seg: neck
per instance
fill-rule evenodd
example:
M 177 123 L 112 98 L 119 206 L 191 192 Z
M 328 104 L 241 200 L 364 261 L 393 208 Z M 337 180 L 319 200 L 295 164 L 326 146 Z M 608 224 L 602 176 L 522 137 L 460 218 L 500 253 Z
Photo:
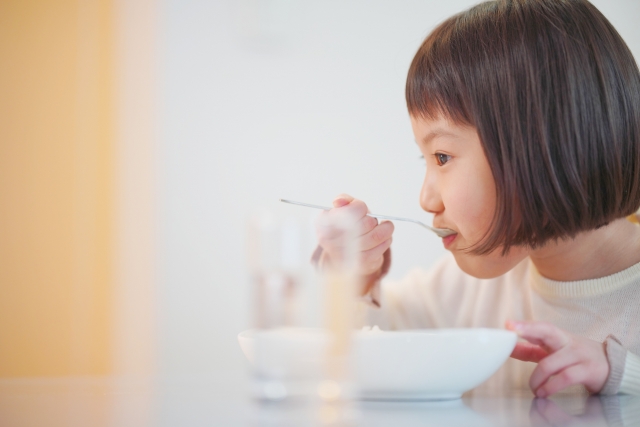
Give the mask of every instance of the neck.
M 541 248 L 533 250 L 529 253 L 530 258 L 542 276 L 552 280 L 561 281 L 573 281 L 599 278 L 614 274 L 640 262 L 640 227 L 623 218 L 612 222 L 606 226 L 580 234 L 573 239 L 568 239 L 549 242 Z

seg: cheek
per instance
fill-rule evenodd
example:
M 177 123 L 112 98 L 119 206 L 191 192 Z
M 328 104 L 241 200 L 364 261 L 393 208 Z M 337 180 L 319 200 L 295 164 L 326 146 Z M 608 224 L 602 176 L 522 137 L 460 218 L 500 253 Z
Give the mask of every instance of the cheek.
M 490 225 L 495 207 L 495 192 L 492 178 L 488 183 L 486 177 L 479 179 L 472 179 L 472 173 L 462 178 L 451 187 L 456 189 L 447 193 L 446 198 L 443 195 L 443 201 L 447 215 L 455 224 L 458 228 L 463 237 L 467 240 L 476 240 L 481 238 L 487 230 Z

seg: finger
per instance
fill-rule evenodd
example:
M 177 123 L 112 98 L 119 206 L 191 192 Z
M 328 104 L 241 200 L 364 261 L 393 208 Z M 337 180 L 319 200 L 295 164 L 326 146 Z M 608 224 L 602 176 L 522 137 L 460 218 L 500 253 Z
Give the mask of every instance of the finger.
M 337 223 L 342 227 L 356 225 L 368 212 L 368 207 L 363 201 L 353 198 L 351 202 L 343 206 L 332 209 L 328 212 L 329 218 Z
M 359 200 L 349 197 L 351 196 L 343 195 L 353 201 L 346 205 L 326 211 L 322 211 L 318 217 L 317 228 L 317 235 L 320 245 L 325 249 L 329 250 L 335 246 L 335 241 L 339 242 L 344 240 L 344 234 L 347 229 L 354 227 L 353 234 L 349 231 L 347 233 L 354 237 L 362 235 L 359 230 L 360 224 L 360 220 L 365 217 L 368 211 L 366 204 Z
M 547 352 L 539 346 L 530 343 L 525 341 L 518 341 L 510 357 L 523 361 L 528 362 L 538 362 L 542 359 L 548 356 L 549 353 Z
M 384 261 L 384 257 L 383 255 L 386 250 L 388 250 L 393 240 L 390 238 L 374 248 L 366 251 L 362 252 L 361 259 L 361 269 L 362 273 L 366 275 L 374 273 L 380 269 Z
M 583 364 L 579 364 L 568 367 L 551 378 L 544 384 L 534 391 L 537 397 L 545 398 L 562 390 L 572 385 L 578 384 L 582 384 L 588 376 L 587 370 Z
M 544 349 L 551 353 L 556 351 L 567 345 L 570 341 L 569 336 L 563 331 L 550 323 L 533 321 L 529 322 L 523 322 L 507 321 L 507 328 L 515 331 L 521 337 L 533 344 L 539 345 Z
M 375 227 L 369 232 L 361 236 L 360 239 L 359 246 L 361 251 L 366 251 L 374 248 L 387 240 L 391 238 L 394 230 L 394 224 L 388 221 L 383 221 Z
M 374 229 L 378 224 L 378 219 L 366 215 L 359 221 L 358 228 L 359 232 L 359 236 L 361 236 L 368 233 Z
M 351 196 L 343 193 L 339 195 L 334 199 L 332 203 L 334 208 L 342 207 L 343 206 L 347 205 L 353 201 L 355 199 Z
M 536 390 L 550 378 L 563 370 L 580 362 L 577 353 L 568 348 L 567 349 L 561 350 L 546 357 L 541 360 L 540 361 L 532 373 L 530 379 L 529 384 L 532 390 Z

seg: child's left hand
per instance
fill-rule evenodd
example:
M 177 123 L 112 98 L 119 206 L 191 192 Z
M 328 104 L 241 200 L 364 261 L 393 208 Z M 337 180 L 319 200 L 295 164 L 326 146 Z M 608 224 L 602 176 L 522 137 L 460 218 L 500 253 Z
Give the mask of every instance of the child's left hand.
M 548 323 L 534 321 L 526 322 L 506 321 L 506 328 L 517 332 L 519 336 L 529 342 L 518 341 L 510 357 L 524 361 L 529 361 L 538 363 L 531 376 L 529 384 L 534 393 L 537 397 L 544 398 L 572 385 L 583 384 L 590 393 L 597 393 L 602 389 L 607 379 L 610 369 L 603 344 L 581 337 L 572 335 Z

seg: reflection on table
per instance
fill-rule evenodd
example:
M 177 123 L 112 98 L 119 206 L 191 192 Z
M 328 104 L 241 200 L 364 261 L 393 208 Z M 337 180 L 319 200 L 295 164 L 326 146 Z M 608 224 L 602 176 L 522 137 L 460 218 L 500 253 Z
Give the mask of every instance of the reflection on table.
M 403 427 L 454 426 L 531 426 L 640 426 L 640 396 L 597 396 L 559 395 L 549 399 L 536 399 L 529 393 L 470 393 L 458 400 L 435 402 L 389 402 L 365 401 L 336 406 L 310 402 L 262 403 L 248 397 L 243 382 L 225 383 L 212 378 L 134 380 L 129 378 L 52 378 L 0 380 L 0 425 L 16 427 L 27 426 L 136 426 L 140 427 L 163 426 L 244 426 L 260 427 L 291 426 L 399 426 Z

